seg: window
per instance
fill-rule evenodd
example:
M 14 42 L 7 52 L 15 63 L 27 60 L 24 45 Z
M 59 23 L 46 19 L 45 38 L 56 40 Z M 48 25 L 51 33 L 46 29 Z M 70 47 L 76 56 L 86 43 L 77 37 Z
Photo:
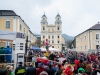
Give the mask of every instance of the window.
M 45 30 L 45 27 L 43 27 L 43 30 Z
M 86 51 L 86 47 L 85 45 L 85 49 Z
M 99 49 L 99 45 L 96 45 L 96 49 Z
M 44 40 L 45 36 L 43 36 L 43 38 Z
M 50 44 L 50 41 L 49 42 Z
M 51 47 L 54 48 L 54 46 Z
M 51 37 L 54 38 L 54 36 Z
M 99 39 L 99 34 L 96 34 L 96 39 Z
M 59 49 L 59 46 L 58 47 Z
M 50 39 L 50 36 L 47 37 Z
M 59 39 L 59 36 L 58 37 Z
M 59 44 L 59 41 L 58 42 Z
M 58 29 L 59 31 L 59 26 Z
M 22 25 L 20 23 L 20 30 L 22 30 Z
M 54 43 L 54 40 L 52 40 L 52 43 Z
M 58 19 L 59 21 L 59 18 Z
M 84 40 L 86 41 L 86 36 L 84 36 Z
M 6 28 L 10 28 L 10 21 L 6 21 Z
M 45 20 L 45 18 L 42 19 Z

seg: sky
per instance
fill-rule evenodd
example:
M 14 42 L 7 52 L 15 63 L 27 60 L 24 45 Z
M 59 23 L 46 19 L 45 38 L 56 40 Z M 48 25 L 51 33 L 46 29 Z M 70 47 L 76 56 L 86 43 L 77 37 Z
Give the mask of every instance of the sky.
M 15 11 L 15 13 L 21 16 L 21 17 L 30 28 L 30 30 L 34 33 L 40 34 L 41 30 L 41 23 L 40 25 L 42 15 L 43 15 L 45 11 L 45 13 L 48 19 L 47 18 L 48 24 L 54 24 L 56 15 L 57 15 L 59 11 L 59 13 L 61 17 L 62 23 L 62 33 L 65 34 L 69 35 L 70 36 L 75 36 L 91 27 L 96 24 L 100 21 L 100 0 L 0 0 L 0 10 L 11 10 Z

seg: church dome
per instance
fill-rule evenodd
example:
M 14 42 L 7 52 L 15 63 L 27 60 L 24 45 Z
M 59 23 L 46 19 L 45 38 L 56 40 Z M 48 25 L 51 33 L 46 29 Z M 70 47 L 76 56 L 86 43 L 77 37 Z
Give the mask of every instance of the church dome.
M 45 12 L 44 15 L 41 17 L 46 17 Z
M 59 12 L 56 17 L 61 17 L 59 14 Z

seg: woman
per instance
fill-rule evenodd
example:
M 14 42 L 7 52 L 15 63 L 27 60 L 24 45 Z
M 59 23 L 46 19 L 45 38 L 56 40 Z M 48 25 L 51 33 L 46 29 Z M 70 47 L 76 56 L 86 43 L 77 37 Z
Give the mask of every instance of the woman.
M 71 66 L 70 65 L 65 69 L 64 74 L 65 75 L 73 75 L 73 72 Z
M 11 70 L 13 70 L 13 66 L 9 65 L 6 67 L 8 71 L 8 74 L 6 75 L 14 75 L 14 72 Z
M 92 73 L 92 67 L 90 63 L 89 62 L 86 66 L 86 70 L 85 68 L 86 72 L 86 74 L 91 75 Z

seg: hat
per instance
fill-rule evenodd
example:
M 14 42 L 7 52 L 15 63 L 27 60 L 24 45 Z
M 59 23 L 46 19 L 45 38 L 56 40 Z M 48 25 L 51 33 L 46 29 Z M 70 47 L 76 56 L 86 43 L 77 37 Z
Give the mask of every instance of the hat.
M 43 67 L 43 65 L 44 64 L 40 63 L 39 62 L 38 67 Z
M 7 65 L 6 68 L 8 69 L 12 69 L 14 67 L 10 65 Z
M 72 75 L 73 73 L 71 69 L 70 68 L 66 68 L 64 72 L 65 74 Z

